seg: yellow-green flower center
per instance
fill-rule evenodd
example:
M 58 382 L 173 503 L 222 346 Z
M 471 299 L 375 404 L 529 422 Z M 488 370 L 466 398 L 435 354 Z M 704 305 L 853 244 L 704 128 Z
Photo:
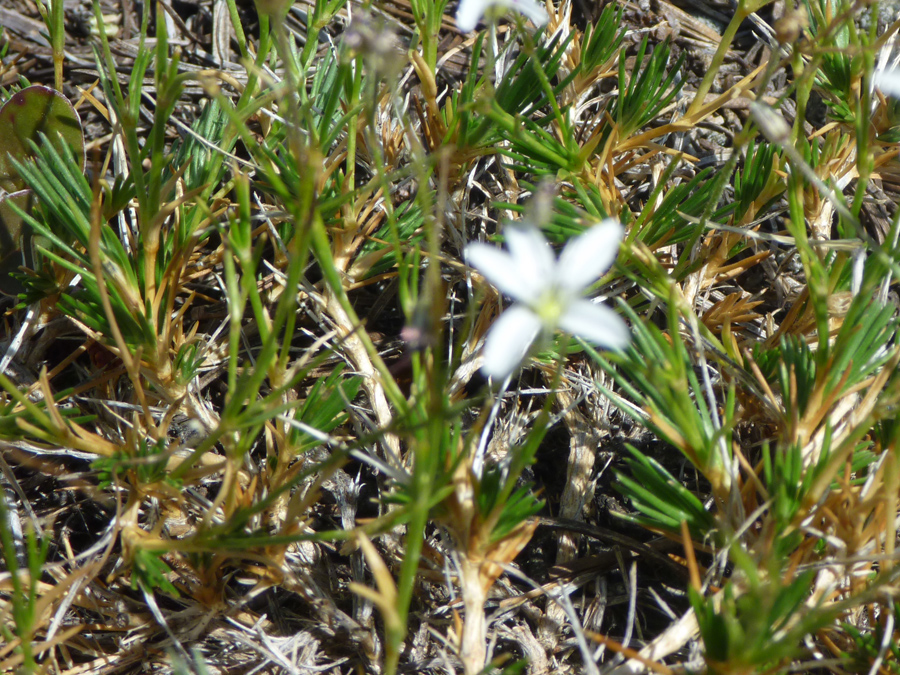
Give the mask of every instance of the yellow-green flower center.
M 552 287 L 545 290 L 540 296 L 532 309 L 541 321 L 546 330 L 555 330 L 568 305 L 568 297 L 558 289 Z

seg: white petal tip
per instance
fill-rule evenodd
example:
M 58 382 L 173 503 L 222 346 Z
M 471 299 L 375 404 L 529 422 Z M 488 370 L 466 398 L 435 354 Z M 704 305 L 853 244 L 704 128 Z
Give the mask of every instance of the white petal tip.
M 537 2 L 530 0 L 513 0 L 513 7 L 532 21 L 537 27 L 541 27 L 545 25 L 549 22 L 549 16 L 543 6 Z
M 549 20 L 549 15 L 541 4 L 533 0 L 460 0 L 456 16 L 457 27 L 461 32 L 466 33 L 473 31 L 487 10 L 494 5 L 511 8 L 519 12 L 528 18 L 538 27 L 545 25 Z
M 876 71 L 873 78 L 873 81 L 876 87 L 881 90 L 884 94 L 900 98 L 900 69 L 896 68 Z
M 528 309 L 519 305 L 514 305 L 501 315 L 491 328 L 485 340 L 483 365 L 481 369 L 484 374 L 498 381 L 504 379 L 518 368 L 527 355 L 532 344 L 540 331 L 540 320 Z
M 613 310 L 609 307 L 601 304 L 594 304 L 587 300 L 582 299 L 573 303 L 561 318 L 560 323 L 560 328 L 606 350 L 623 350 L 631 343 L 631 335 L 627 323 Z

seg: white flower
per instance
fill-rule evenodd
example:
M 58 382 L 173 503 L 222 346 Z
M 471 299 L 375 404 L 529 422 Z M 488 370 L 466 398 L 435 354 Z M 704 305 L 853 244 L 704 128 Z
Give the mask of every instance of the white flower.
M 876 71 L 873 79 L 875 86 L 879 88 L 884 94 L 900 98 L 900 68 L 892 68 L 890 69 L 884 69 Z
M 494 5 L 514 9 L 527 17 L 538 27 L 545 25 L 549 20 L 549 16 L 543 6 L 535 0 L 460 0 L 457 11 L 456 19 L 458 27 L 461 31 L 466 33 L 474 30 L 479 21 L 488 9 Z
M 496 379 L 503 379 L 514 371 L 539 336 L 545 337 L 560 329 L 603 347 L 614 349 L 624 348 L 631 341 L 627 324 L 610 308 L 594 303 L 583 297 L 584 291 L 607 271 L 615 260 L 624 230 L 614 219 L 606 219 L 568 242 L 558 259 L 537 226 L 509 226 L 505 232 L 509 252 L 483 243 L 470 243 L 465 250 L 466 260 L 500 290 L 518 302 L 500 316 L 488 333 L 485 344 L 483 370 L 485 374 Z

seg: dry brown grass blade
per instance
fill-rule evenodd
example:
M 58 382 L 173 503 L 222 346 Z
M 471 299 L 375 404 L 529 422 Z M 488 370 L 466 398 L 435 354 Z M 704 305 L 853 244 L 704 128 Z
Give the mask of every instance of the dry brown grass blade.
M 606 636 L 600 634 L 593 631 L 585 630 L 584 634 L 592 640 L 608 647 L 614 652 L 622 654 L 632 661 L 636 662 L 648 669 L 661 675 L 675 675 L 676 671 L 658 662 L 648 658 L 635 649 L 624 646 L 620 643 Z
M 734 324 L 754 321 L 762 316 L 752 310 L 764 302 L 760 300 L 753 300 L 740 292 L 736 292 L 729 295 L 716 303 L 700 317 L 701 322 L 714 333 L 720 332 L 726 324 Z
M 397 613 L 397 588 L 389 569 L 369 538 L 360 530 L 356 530 L 356 540 L 366 559 L 377 587 L 377 591 L 367 586 L 354 582 L 349 583 L 352 591 L 368 599 L 376 605 L 382 614 L 383 619 L 388 626 L 388 630 L 399 631 L 405 630 Z
M 39 656 L 45 652 L 65 643 L 71 638 L 79 633 L 83 630 L 82 626 L 72 626 L 58 634 L 48 641 L 38 643 L 32 646 L 33 652 L 35 656 Z M 0 662 L 0 671 L 8 672 L 17 668 L 22 665 L 24 657 L 22 654 L 17 654 L 7 659 Z M 14 649 L 18 644 L 18 638 L 8 645 L 9 649 Z
M 766 63 L 758 67 L 748 75 L 710 102 L 700 106 L 693 112 L 689 111 L 686 115 L 675 121 L 641 133 L 624 140 L 615 147 L 614 154 L 618 156 L 628 151 L 647 146 L 649 142 L 670 133 L 691 130 L 707 117 L 728 103 L 742 97 L 748 96 L 753 98 L 751 92 L 758 76 L 764 71 Z
M 356 370 L 363 378 L 363 383 L 379 425 L 385 432 L 383 438 L 383 449 L 386 459 L 394 466 L 402 468 L 399 437 L 387 430 L 392 427 L 393 413 L 388 403 L 382 382 L 381 370 L 376 370 L 362 337 L 358 333 L 360 327 L 355 325 L 339 300 L 329 287 L 324 292 L 325 308 L 337 327 L 338 336 L 341 340 L 343 349 Z
M 896 348 L 882 371 L 872 379 L 871 385 L 866 394 L 858 404 L 849 412 L 847 430 L 840 439 L 835 439 L 832 444 L 833 450 L 828 460 L 828 467 L 815 482 L 809 492 L 807 502 L 813 505 L 824 493 L 832 476 L 838 473 L 839 467 L 844 466 L 855 446 L 853 431 L 859 428 L 865 418 L 872 414 L 880 402 L 880 396 L 891 375 L 900 363 L 900 348 Z

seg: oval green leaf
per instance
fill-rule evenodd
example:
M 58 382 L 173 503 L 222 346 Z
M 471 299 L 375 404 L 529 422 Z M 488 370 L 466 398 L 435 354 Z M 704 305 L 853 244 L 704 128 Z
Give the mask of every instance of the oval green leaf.
M 32 195 L 14 166 L 13 160 L 22 163 L 33 156 L 29 141 L 40 143 L 42 133 L 58 150 L 64 144 L 71 150 L 83 171 L 85 152 L 81 122 L 75 109 L 62 94 L 45 86 L 35 85 L 13 94 L 0 108 L 0 190 L 10 193 L 0 198 L 0 294 L 17 294 L 23 290 L 21 285 L 9 275 L 23 265 L 30 267 L 32 263 L 31 248 L 27 230 L 18 214 L 11 207 L 11 203 L 26 211 L 32 207 Z
M 60 139 L 73 151 L 82 169 L 84 164 L 84 142 L 80 120 L 74 108 L 62 94 L 45 86 L 36 85 L 24 89 L 14 94 L 0 108 L 0 188 L 11 193 L 25 188 L 24 182 L 15 170 L 11 158 L 21 163 L 32 156 L 29 140 L 40 142 L 40 133 L 44 133 L 51 143 L 59 143 Z

